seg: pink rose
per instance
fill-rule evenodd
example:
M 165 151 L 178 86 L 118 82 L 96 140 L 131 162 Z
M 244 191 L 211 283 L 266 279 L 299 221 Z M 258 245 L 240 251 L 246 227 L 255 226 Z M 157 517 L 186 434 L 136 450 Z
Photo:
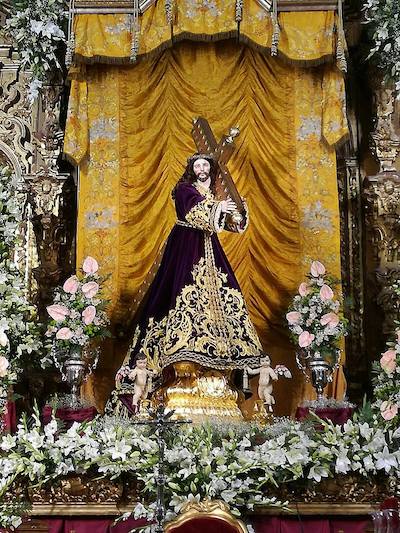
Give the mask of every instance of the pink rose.
M 313 261 L 311 265 L 311 267 L 310 271 L 312 276 L 314 277 L 318 277 L 324 275 L 326 271 L 325 267 L 321 262 L 317 261 Z
M 324 284 L 323 284 L 320 290 L 320 296 L 322 300 L 331 300 L 333 297 L 333 292 L 331 288 L 328 285 Z
M 380 409 L 382 417 L 387 421 L 391 420 L 397 415 L 398 411 L 398 406 L 387 401 L 383 401 L 381 405 Z
M 310 293 L 310 289 L 307 284 L 308 283 L 302 282 L 299 287 L 298 289 L 299 295 L 303 297 L 308 295 Z
M 337 326 L 339 322 L 339 316 L 332 312 L 329 313 L 325 314 L 321 317 L 320 321 L 321 325 L 326 326 L 332 327 L 333 328 Z
M 382 355 L 380 362 L 382 368 L 387 374 L 391 374 L 395 371 L 396 365 L 396 354 L 395 350 L 391 349 L 390 349 L 385 352 Z
M 88 306 L 82 313 L 83 320 L 86 325 L 88 325 L 92 323 L 94 318 L 96 315 L 96 309 L 95 307 L 91 305 L 92 306 Z
M 67 327 L 62 327 L 56 334 L 56 338 L 60 340 L 68 340 L 72 338 L 73 334 L 73 332 Z
M 315 335 L 313 334 L 311 334 L 307 331 L 303 331 L 299 336 L 298 343 L 299 341 L 299 346 L 303 348 L 310 346 L 313 341 L 315 337 Z
M 5 377 L 7 374 L 7 368 L 9 367 L 9 363 L 8 359 L 3 356 L 0 356 L 0 377 Z
M 85 283 L 82 287 L 82 291 L 85 295 L 87 298 L 91 298 L 95 296 L 99 289 L 99 284 L 93 281 L 91 282 Z
M 301 315 L 301 313 L 296 311 L 293 311 L 286 314 L 286 318 L 289 324 L 292 325 L 296 324 L 300 321 Z
M 75 294 L 79 286 L 79 284 L 78 280 L 75 275 L 70 277 L 64 282 L 63 289 L 64 291 L 71 294 Z
M 46 307 L 48 313 L 51 317 L 52 318 L 58 322 L 64 321 L 65 317 L 69 315 L 69 311 L 67 307 L 61 304 L 54 304 Z
M 97 261 L 93 258 L 89 256 L 84 260 L 82 268 L 84 272 L 88 274 L 93 274 L 97 272 L 98 270 L 98 265 Z

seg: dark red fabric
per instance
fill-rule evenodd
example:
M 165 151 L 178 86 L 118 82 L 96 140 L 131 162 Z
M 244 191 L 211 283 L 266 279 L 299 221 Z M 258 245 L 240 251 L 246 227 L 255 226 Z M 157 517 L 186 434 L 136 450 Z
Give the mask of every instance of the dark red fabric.
M 47 521 L 49 528 L 49 533 L 120 533 L 129 533 L 133 528 L 145 525 L 145 520 L 136 520 L 130 519 L 116 523 L 115 526 L 113 519 L 105 518 L 101 519 L 97 518 L 68 518 L 62 519 L 49 518 Z
M 68 428 L 72 426 L 74 422 L 80 422 L 93 420 L 97 414 L 97 411 L 95 407 L 91 406 L 91 407 L 77 409 L 67 408 L 60 408 L 56 410 L 55 417 L 65 422 L 65 424 Z M 51 420 L 52 412 L 52 406 L 46 405 L 42 411 L 42 420 L 44 425 L 48 424 Z
M 371 521 L 365 517 L 337 517 L 325 518 L 317 517 L 288 517 L 252 516 L 243 521 L 248 524 L 252 524 L 256 533 L 365 533 L 366 529 L 371 529 Z M 131 529 L 145 525 L 145 521 L 131 519 L 115 524 L 111 518 L 69 518 L 41 518 L 40 521 L 47 521 L 49 528 L 49 533 L 128 533 Z M 173 530 L 174 533 L 237 533 L 234 529 L 227 524 L 220 521 L 200 519 L 193 523 Z
M 353 413 L 354 409 L 349 407 L 342 408 L 329 408 L 311 409 L 318 417 L 324 420 L 329 420 L 338 425 L 342 425 L 350 419 Z M 296 420 L 302 421 L 308 417 L 310 413 L 310 408 L 306 407 L 298 407 L 296 411 Z
M 201 532 L 214 533 L 238 533 L 238 529 L 223 521 L 215 518 L 197 518 L 199 519 L 194 519 L 187 523 L 177 527 L 172 528 L 173 533 L 197 533 Z
M 393 497 L 389 497 L 381 503 L 380 508 L 381 510 L 388 509 L 400 509 L 399 505 L 399 501 L 397 498 Z
M 133 416 L 137 411 L 137 405 L 135 409 L 132 403 L 132 399 L 133 395 L 129 394 L 121 394 L 117 396 L 119 397 L 118 398 Z
M 253 526 L 256 533 L 365 533 L 366 529 L 371 526 L 371 521 L 365 518 L 357 517 L 341 518 L 323 518 L 325 519 L 310 517 L 270 517 L 261 516 L 257 517 L 252 517 L 249 521 Z
M 14 433 L 16 430 L 16 414 L 15 403 L 11 401 L 7 401 L 6 408 L 4 415 L 3 414 L 4 431 L 8 433 Z

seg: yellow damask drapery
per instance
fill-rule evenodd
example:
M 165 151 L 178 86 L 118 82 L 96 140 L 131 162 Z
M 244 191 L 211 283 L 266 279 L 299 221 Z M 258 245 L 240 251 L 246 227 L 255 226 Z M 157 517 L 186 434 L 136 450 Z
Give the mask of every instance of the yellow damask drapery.
M 232 37 L 257 49 L 265 51 L 271 49 L 274 30 L 271 13 L 267 11 L 255 0 L 244 0 L 242 19 L 239 26 L 235 19 L 235 3 L 222 0 L 215 0 L 212 7 L 198 0 L 181 0 L 175 3 L 175 11 L 171 25 L 167 23 L 164 2 L 154 2 L 137 21 L 138 26 L 135 32 L 130 14 L 112 14 L 108 15 L 88 14 L 77 16 L 74 23 L 76 60 L 83 62 L 128 62 L 132 55 L 133 33 L 137 41 L 137 53 L 138 57 L 156 53 L 182 40 L 215 41 Z M 342 34 L 336 30 L 340 25 L 335 12 L 331 11 L 315 12 L 288 12 L 279 14 L 280 35 L 279 40 L 279 54 L 291 61 L 317 64 L 335 58 L 338 36 Z
M 116 323 L 122 320 L 174 223 L 175 215 L 170 192 L 183 170 L 186 158 L 195 148 L 190 134 L 192 117 L 201 115 L 207 117 L 218 138 L 229 126 L 239 124 L 241 131 L 230 169 L 239 190 L 249 203 L 251 225 L 244 235 L 222 234 L 222 243 L 237 276 L 265 349 L 270 352 L 275 363 L 282 362 L 295 371 L 294 352 L 288 341 L 284 315 L 289 300 L 314 257 L 324 261 L 333 274 L 340 276 L 339 222 L 335 146 L 347 133 L 344 105 L 345 97 L 342 74 L 331 63 L 311 68 L 292 66 L 232 40 L 214 43 L 183 43 L 131 66 L 89 65 L 72 84 L 65 144 L 65 152 L 80 165 L 78 233 L 78 264 L 88 254 L 98 258 L 103 273 L 112 273 L 109 282 L 113 319 Z M 107 398 L 121 354 L 114 357 L 110 354 L 92 384 L 92 393 L 99 405 Z M 297 372 L 289 387 L 287 382 L 275 386 L 279 412 L 289 413 L 303 396 L 303 380 Z M 339 380 L 336 392 L 343 391 L 343 381 Z

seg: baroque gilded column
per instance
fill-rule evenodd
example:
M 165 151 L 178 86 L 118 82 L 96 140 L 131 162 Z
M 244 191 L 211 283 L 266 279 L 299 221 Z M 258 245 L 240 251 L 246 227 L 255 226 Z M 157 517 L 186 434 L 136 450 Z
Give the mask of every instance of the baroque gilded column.
M 400 152 L 399 121 L 400 103 L 396 101 L 393 88 L 379 82 L 375 88 L 375 98 L 376 112 L 375 129 L 371 136 L 373 149 L 380 168 L 376 175 L 367 177 L 365 181 L 365 193 L 367 212 L 367 222 L 370 250 L 369 258 L 375 268 L 376 284 L 376 301 L 383 314 L 382 329 L 385 336 L 390 335 L 396 327 L 394 321 L 399 317 L 400 303 L 400 289 L 395 288 L 400 286 L 400 175 L 396 167 L 396 161 Z
M 72 256 L 75 210 L 74 186 L 69 174 L 59 171 L 59 159 L 63 138 L 63 134 L 59 124 L 60 108 L 63 86 L 55 84 L 44 87 L 41 97 L 32 104 L 28 98 L 29 73 L 21 72 L 18 56 L 13 50 L 12 43 L 1 43 L 0 35 L 0 162 L 10 166 L 17 178 L 21 191 L 25 192 L 27 199 L 25 227 L 32 226 L 31 241 L 26 247 L 27 252 L 36 246 L 38 251 L 33 254 L 35 259 L 24 257 L 30 268 L 30 280 L 37 283 L 38 304 L 43 308 L 49 299 L 51 290 L 72 268 Z

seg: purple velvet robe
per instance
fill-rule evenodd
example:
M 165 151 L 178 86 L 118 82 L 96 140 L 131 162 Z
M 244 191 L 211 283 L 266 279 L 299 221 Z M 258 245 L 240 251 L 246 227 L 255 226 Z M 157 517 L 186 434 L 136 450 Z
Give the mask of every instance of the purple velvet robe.
M 135 318 L 136 332 L 130 351 L 129 367 L 133 368 L 139 351 L 149 358 L 156 359 L 162 369 L 177 361 L 193 361 L 210 368 L 225 369 L 243 368 L 248 365 L 254 366 L 258 363 L 262 348 L 256 332 L 250 318 L 238 283 L 215 232 L 224 228 L 224 215 L 221 211 L 219 202 L 209 193 L 202 194 L 191 183 L 180 183 L 175 190 L 175 201 L 177 221 L 168 238 L 159 269 L 147 292 L 144 304 Z

